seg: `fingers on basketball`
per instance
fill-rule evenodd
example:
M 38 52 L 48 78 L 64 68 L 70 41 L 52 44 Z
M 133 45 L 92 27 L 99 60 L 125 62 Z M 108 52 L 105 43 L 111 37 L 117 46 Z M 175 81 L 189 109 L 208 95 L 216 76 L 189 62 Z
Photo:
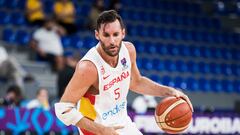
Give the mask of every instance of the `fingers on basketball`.
M 192 111 L 193 112 L 194 112 L 193 107 L 189 98 L 187 95 L 183 94 L 182 98 L 187 102 L 190 107 Z

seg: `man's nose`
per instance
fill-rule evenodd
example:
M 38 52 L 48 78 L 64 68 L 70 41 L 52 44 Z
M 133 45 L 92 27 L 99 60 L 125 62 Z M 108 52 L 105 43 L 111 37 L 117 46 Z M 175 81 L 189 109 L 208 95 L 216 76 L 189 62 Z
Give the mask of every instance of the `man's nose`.
M 115 40 L 114 37 L 110 37 L 110 43 L 113 44 L 114 44 Z

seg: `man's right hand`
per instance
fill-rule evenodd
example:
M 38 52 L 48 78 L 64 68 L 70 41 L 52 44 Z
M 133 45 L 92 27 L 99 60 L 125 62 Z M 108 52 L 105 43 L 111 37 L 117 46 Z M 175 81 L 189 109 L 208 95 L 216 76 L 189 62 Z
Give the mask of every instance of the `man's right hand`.
M 115 126 L 111 127 L 104 127 L 99 131 L 101 132 L 96 135 L 119 135 L 117 132 L 118 128 L 119 129 L 125 128 L 122 126 Z

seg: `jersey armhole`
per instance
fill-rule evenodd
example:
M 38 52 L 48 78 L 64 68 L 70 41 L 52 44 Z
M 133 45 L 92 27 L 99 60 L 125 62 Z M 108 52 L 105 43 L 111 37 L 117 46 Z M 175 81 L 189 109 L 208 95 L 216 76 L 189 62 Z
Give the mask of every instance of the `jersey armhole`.
M 88 61 L 92 63 L 93 63 L 93 64 L 97 70 L 98 80 L 98 86 L 99 94 L 98 95 L 94 95 L 96 96 L 100 95 L 101 91 L 99 90 L 102 86 L 101 82 L 100 84 L 101 76 L 100 74 L 102 73 L 98 73 L 102 70 L 100 68 L 102 67 L 95 66 L 98 64 L 94 61 L 89 59 L 83 59 L 80 61 Z

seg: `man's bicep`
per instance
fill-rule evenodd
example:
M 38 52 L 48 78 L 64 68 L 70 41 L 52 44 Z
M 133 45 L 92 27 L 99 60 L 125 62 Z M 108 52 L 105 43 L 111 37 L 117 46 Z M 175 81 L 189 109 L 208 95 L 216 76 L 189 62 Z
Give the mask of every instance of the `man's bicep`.
M 137 66 L 137 63 L 135 62 L 132 63 L 131 76 L 131 81 L 130 88 L 131 90 L 135 90 L 137 85 L 138 85 L 139 80 L 140 82 L 141 76 L 140 72 Z
M 131 79 L 130 88 L 131 90 L 135 90 L 137 85 L 141 78 L 141 75 L 137 66 L 136 59 L 137 57 L 136 50 L 133 44 L 129 42 L 125 42 L 126 44 L 127 49 L 128 49 L 131 61 Z
M 61 99 L 61 102 L 68 102 L 77 103 L 81 98 L 87 91 L 92 84 L 96 81 L 97 77 L 97 71 L 93 65 L 92 67 L 92 63 L 86 62 L 87 61 L 83 62 L 79 62 L 77 66 L 73 76 L 67 86 L 63 95 Z

